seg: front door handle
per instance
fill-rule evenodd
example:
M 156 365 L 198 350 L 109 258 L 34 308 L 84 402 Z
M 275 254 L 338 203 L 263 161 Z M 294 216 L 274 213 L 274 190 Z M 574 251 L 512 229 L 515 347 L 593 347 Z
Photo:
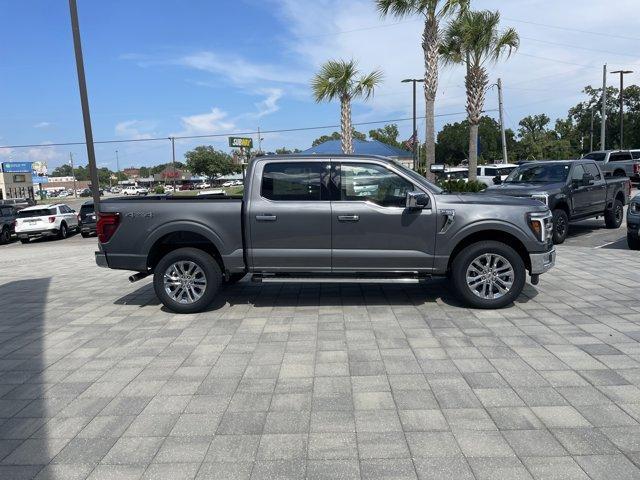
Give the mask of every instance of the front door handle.
M 277 216 L 276 215 L 266 214 L 260 214 L 255 217 L 257 221 L 275 221 L 277 220 Z
M 337 217 L 339 221 L 344 222 L 358 222 L 359 220 L 359 216 L 357 215 L 340 215 Z

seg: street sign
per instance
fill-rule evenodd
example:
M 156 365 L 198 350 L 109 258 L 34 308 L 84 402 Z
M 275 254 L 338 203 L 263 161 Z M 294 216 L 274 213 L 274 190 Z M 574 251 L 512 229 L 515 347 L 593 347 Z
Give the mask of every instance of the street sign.
M 253 142 L 252 138 L 246 137 L 229 137 L 229 146 L 235 148 L 253 148 Z

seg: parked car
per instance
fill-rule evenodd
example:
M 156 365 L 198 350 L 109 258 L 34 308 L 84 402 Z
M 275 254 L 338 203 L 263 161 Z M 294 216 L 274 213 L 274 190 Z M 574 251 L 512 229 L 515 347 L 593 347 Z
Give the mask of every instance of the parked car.
M 182 191 L 188 191 L 193 190 L 196 188 L 191 184 L 187 183 L 183 183 L 185 184 L 180 185 L 179 190 Z
M 201 190 L 202 191 L 198 192 L 198 196 L 213 195 L 225 195 L 226 193 L 224 189 L 220 188 L 215 188 L 211 189 Z
M 195 185 L 196 189 L 200 189 L 200 190 L 209 188 L 212 186 L 208 183 L 205 182 Z
M 123 190 L 119 187 L 117 186 L 115 186 L 111 188 L 110 192 L 114 194 L 122 193 L 120 192 Z
M 629 207 L 627 211 L 627 243 L 630 250 L 640 250 L 640 194 L 637 194 L 629 203 Z
M 87 197 L 91 197 L 92 195 L 92 193 L 90 189 L 86 188 L 87 189 L 84 189 L 80 192 L 79 196 L 84 198 Z
M 0 206 L 5 205 L 9 205 L 15 207 L 16 210 L 19 211 L 27 207 L 36 205 L 35 199 L 31 198 L 16 198 L 14 199 L 8 199 L 0 200 Z
M 552 211 L 554 224 L 553 239 L 555 244 L 563 243 L 569 231 L 569 222 L 583 219 L 604 216 L 606 228 L 619 228 L 624 218 L 624 206 L 628 202 L 631 186 L 628 178 L 604 177 L 598 162 L 591 160 L 571 160 L 567 161 L 541 161 L 522 164 L 509 174 L 505 181 L 501 184 L 487 188 L 485 193 L 495 195 L 506 195 L 539 199 Z
M 78 223 L 82 237 L 85 238 L 97 233 L 96 230 L 96 225 L 97 219 L 94 207 L 93 201 L 87 201 L 81 206 L 80 211 L 78 215 Z
M 175 191 L 173 186 L 169 184 L 165 184 L 164 187 L 165 193 L 173 192 Z
M 640 156 L 628 150 L 608 150 L 606 151 L 595 151 L 587 154 L 582 158 L 597 161 L 602 171 L 608 176 L 628 176 L 632 181 L 636 182 L 640 181 Z
M 222 187 L 230 187 L 234 185 L 234 181 L 230 180 L 225 182 L 222 184 Z
M 435 176 L 438 181 L 459 180 L 468 180 L 468 167 L 451 167 L 440 164 L 431 164 L 431 170 L 435 175 Z
M 14 206 L 10 205 L 0 205 L 0 244 L 5 244 L 10 242 L 12 237 L 15 233 L 15 227 L 17 215 L 17 211 Z
M 126 186 L 121 192 L 125 195 L 147 195 L 148 193 L 148 189 L 138 186 Z
M 312 278 L 316 281 L 368 277 L 418 280 L 424 277 L 450 275 L 454 288 L 467 305 L 482 308 L 500 308 L 512 302 L 522 292 L 528 270 L 533 283 L 555 264 L 555 250 L 551 241 L 552 217 L 547 207 L 537 200 L 483 195 L 450 195 L 417 173 L 384 157 L 366 156 L 346 156 L 289 155 L 257 157 L 248 167 L 243 198 L 220 196 L 205 198 L 172 196 L 135 201 L 122 198 L 108 199 L 101 204 L 97 227 L 99 243 L 96 261 L 99 266 L 136 271 L 132 282 L 153 273 L 156 294 L 167 308 L 180 313 L 199 312 L 209 306 L 224 280 L 233 281 L 250 272 L 256 281 L 280 281 L 284 279 Z M 356 191 L 355 182 L 371 187 Z
M 22 243 L 28 243 L 30 239 L 34 238 L 55 236 L 61 239 L 66 239 L 70 231 L 77 231 L 79 228 L 76 212 L 67 205 L 63 204 L 57 205 L 47 205 L 28 207 L 18 212 L 15 230 L 18 237 Z
M 500 181 L 504 181 L 510 173 L 518 167 L 518 165 L 512 164 L 489 164 L 485 165 L 481 165 L 477 167 L 477 181 L 484 184 L 488 187 L 494 185 L 494 180 L 498 180 L 498 176 Z

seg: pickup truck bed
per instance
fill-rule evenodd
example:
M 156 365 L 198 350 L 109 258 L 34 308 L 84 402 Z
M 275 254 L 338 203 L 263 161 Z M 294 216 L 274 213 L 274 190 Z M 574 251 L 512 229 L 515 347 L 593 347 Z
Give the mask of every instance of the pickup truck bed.
M 106 200 L 100 206 L 97 228 L 100 245 L 95 259 L 100 266 L 139 272 L 134 279 L 153 274 L 156 294 L 169 309 L 185 313 L 203 310 L 208 305 L 223 281 L 232 281 L 246 273 L 254 274 L 254 278 L 309 277 L 321 278 L 408 277 L 415 279 L 433 275 L 451 275 L 455 289 L 467 304 L 482 308 L 498 308 L 512 302 L 522 291 L 528 270 L 533 283 L 555 263 L 555 253 L 551 240 L 551 214 L 545 206 L 531 199 L 448 194 L 419 175 L 383 157 L 365 156 L 339 156 L 271 156 L 254 159 L 246 171 L 244 198 L 212 196 L 185 197 L 175 196 L 155 196 Z

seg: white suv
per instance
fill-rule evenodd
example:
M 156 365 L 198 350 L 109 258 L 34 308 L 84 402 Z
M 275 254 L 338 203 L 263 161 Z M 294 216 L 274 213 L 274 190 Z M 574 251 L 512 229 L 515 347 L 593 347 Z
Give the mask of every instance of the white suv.
M 79 228 L 77 213 L 67 205 L 62 204 L 58 205 L 40 205 L 25 208 L 19 212 L 16 221 L 15 232 L 22 243 L 27 243 L 33 238 L 57 236 L 58 238 L 63 239 L 67 237 L 70 231 L 77 231 Z
M 486 165 L 479 165 L 477 168 L 477 181 L 484 183 L 488 187 L 494 185 L 494 178 L 500 176 L 501 181 L 504 181 L 510 173 L 518 167 L 518 165 L 512 164 L 488 164 Z
M 125 195 L 147 195 L 148 193 L 148 189 L 138 186 L 126 186 L 121 192 Z

